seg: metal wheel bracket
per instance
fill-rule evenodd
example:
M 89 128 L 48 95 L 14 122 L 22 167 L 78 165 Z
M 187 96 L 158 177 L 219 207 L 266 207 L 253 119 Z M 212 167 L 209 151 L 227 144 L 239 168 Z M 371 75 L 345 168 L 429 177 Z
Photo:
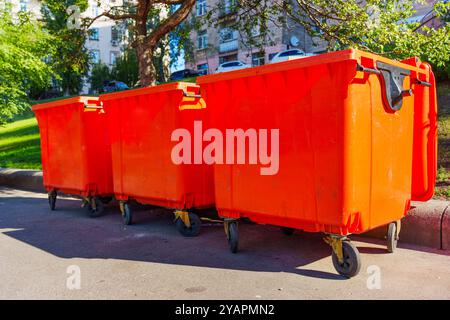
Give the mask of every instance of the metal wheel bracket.
M 122 216 L 125 216 L 125 201 L 120 201 L 119 204 L 119 206 Z
M 83 197 L 81 207 L 83 208 L 87 206 L 90 202 L 90 201 L 89 197 Z
M 324 238 L 324 241 L 331 246 L 332 249 L 338 259 L 339 263 L 343 263 L 344 262 L 342 244 L 343 240 L 346 238 L 334 236 L 330 235 L 330 236 Z
M 224 221 L 224 228 L 227 239 L 229 239 L 229 221 L 225 220 Z
M 225 219 L 223 220 L 224 228 L 227 239 L 230 239 L 229 228 L 230 223 L 238 221 L 235 219 Z
M 398 220 L 394 223 L 396 223 L 396 240 L 399 240 L 399 235 L 401 228 L 401 220 Z
M 181 219 L 187 228 L 190 228 L 191 226 L 189 215 L 189 213 L 188 211 L 176 210 L 175 213 L 175 222 L 177 219 Z
M 91 205 L 93 210 L 96 211 L 97 209 L 96 200 L 95 202 L 95 197 L 91 197 L 90 200 Z

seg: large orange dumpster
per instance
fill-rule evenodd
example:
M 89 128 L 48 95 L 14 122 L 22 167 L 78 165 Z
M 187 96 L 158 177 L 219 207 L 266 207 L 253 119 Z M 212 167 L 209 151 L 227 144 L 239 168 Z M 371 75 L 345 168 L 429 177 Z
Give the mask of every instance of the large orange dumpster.
M 176 130 L 183 130 L 190 134 L 193 129 L 193 121 L 204 119 L 206 111 L 204 102 L 199 95 L 199 86 L 189 83 L 171 83 L 162 85 L 102 95 L 100 98 L 108 115 L 112 152 L 113 174 L 115 198 L 120 201 L 120 205 L 125 224 L 132 224 L 132 213 L 130 208 L 129 201 L 175 209 L 176 225 L 179 231 L 186 236 L 194 236 L 199 233 L 201 221 L 193 211 L 194 209 L 210 207 L 214 206 L 213 168 L 209 166 L 174 162 L 172 158 L 172 151 L 176 144 L 171 137 Z M 194 140 L 189 145 L 194 145 Z
M 394 250 L 398 237 L 399 221 L 408 211 L 413 192 L 416 199 L 425 200 L 431 196 L 436 159 L 432 145 L 435 141 L 436 116 L 426 110 L 435 110 L 433 74 L 430 69 L 417 61 L 406 64 L 356 50 L 348 50 L 226 73 L 206 76 L 196 79 L 211 115 L 210 126 L 219 129 L 227 142 L 229 132 L 233 133 L 234 153 L 221 164 L 215 164 L 215 180 L 216 206 L 221 217 L 225 218 L 227 235 L 231 251 L 236 253 L 238 245 L 237 218 L 245 217 L 259 223 L 281 226 L 287 234 L 295 229 L 328 234 L 326 240 L 332 247 L 333 264 L 339 273 L 349 277 L 359 273 L 360 261 L 357 249 L 346 237 L 350 234 L 358 234 L 389 223 L 388 250 Z M 417 141 L 424 147 L 414 149 L 415 166 L 413 168 L 413 142 Z M 431 133 L 422 124 L 425 119 L 432 126 Z M 245 162 L 239 153 L 238 148 L 246 151 Z M 419 119 L 414 122 L 416 112 L 421 112 Z M 414 134 L 416 127 L 421 133 Z
M 103 211 L 103 203 L 111 200 L 113 192 L 110 148 L 106 121 L 104 112 L 98 98 L 92 97 L 76 97 L 37 105 L 32 108 L 36 116 L 40 131 L 43 174 L 44 185 L 49 194 L 49 202 L 51 210 L 54 210 L 58 191 L 68 194 L 81 196 L 90 216 L 97 216 Z

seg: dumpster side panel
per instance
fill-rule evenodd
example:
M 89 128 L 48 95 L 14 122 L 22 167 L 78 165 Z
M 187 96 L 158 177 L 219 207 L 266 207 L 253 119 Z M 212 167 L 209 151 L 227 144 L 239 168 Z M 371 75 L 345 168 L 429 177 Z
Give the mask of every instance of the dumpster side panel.
M 347 136 L 344 146 L 345 154 L 345 182 L 343 187 L 345 191 L 343 216 L 344 230 L 351 233 L 359 233 L 402 218 L 409 207 L 410 199 L 412 142 L 413 97 L 404 97 L 402 109 L 394 113 L 387 110 L 383 103 L 381 92 L 381 84 L 377 75 L 358 72 L 349 90 L 353 112 L 347 112 L 345 132 Z M 409 78 L 405 78 L 404 88 L 409 88 Z
M 211 125 L 216 126 L 226 135 L 226 129 L 280 129 L 279 172 L 275 175 L 260 175 L 260 165 L 215 165 L 216 201 L 220 214 L 229 217 L 246 216 L 258 222 L 299 228 L 309 231 L 320 231 L 336 225 L 343 225 L 342 211 L 343 205 L 343 145 L 344 140 L 343 111 L 347 95 L 347 88 L 356 70 L 356 63 L 341 62 L 330 65 L 318 65 L 310 68 L 294 69 L 282 72 L 216 82 L 202 85 L 202 93 L 206 93 L 206 100 L 212 114 Z
M 357 71 L 357 56 L 335 61 L 330 53 L 324 63 L 314 64 L 300 61 L 281 64 L 271 72 L 262 67 L 251 73 L 235 72 L 245 76 L 211 76 L 199 82 L 211 113 L 211 125 L 220 129 L 225 136 L 227 129 L 234 128 L 251 129 L 280 128 L 279 172 L 272 176 L 261 176 L 259 165 L 215 165 L 216 203 L 220 216 L 233 218 L 248 217 L 256 222 L 291 227 L 313 232 L 318 231 L 341 234 L 360 233 L 403 217 L 409 207 L 411 195 L 413 96 L 404 97 L 402 110 L 392 113 L 384 106 L 379 75 Z M 363 61 L 372 69 L 375 56 L 369 55 Z M 410 88 L 410 78 L 406 77 L 403 88 Z M 304 66 L 295 68 L 296 64 Z
M 41 134 L 41 147 L 43 151 L 42 156 L 44 186 L 49 190 L 54 188 L 64 190 L 82 193 L 85 189 L 88 179 L 87 180 L 86 162 L 84 150 L 86 146 L 83 140 L 82 109 L 82 104 L 78 103 L 58 107 L 58 110 L 52 109 L 47 109 L 37 110 L 36 114 L 38 121 Z
M 427 76 L 422 76 L 420 80 L 429 82 L 431 87 L 415 84 L 414 89 L 415 97 L 414 130 L 413 161 L 412 200 L 419 201 L 427 201 L 432 198 L 436 181 L 437 167 L 437 108 L 436 85 L 434 75 L 429 65 L 425 63 L 421 63 L 420 68 L 427 70 Z
M 115 184 L 115 193 L 136 198 L 145 198 L 148 193 L 157 199 L 166 197 L 168 201 L 178 201 L 177 194 L 177 189 L 179 185 L 176 166 L 165 166 L 170 160 L 170 152 L 165 152 L 163 142 L 171 138 L 160 124 L 165 123 L 166 127 L 175 128 L 174 108 L 163 108 L 168 103 L 169 96 L 164 94 L 155 94 L 151 96 L 142 95 L 109 101 L 105 102 L 106 113 L 113 115 L 114 124 L 110 129 L 118 133 L 112 141 Z
M 91 194 L 107 195 L 113 193 L 112 180 L 111 150 L 108 126 L 106 114 L 103 110 L 99 109 L 89 110 L 91 109 L 85 109 L 81 112 L 82 120 L 82 129 L 84 145 L 83 146 L 83 152 L 86 153 L 85 162 L 85 166 L 87 169 L 88 180 L 85 189 L 90 191 Z
M 345 234 L 367 228 L 370 223 L 371 211 L 370 205 L 371 191 L 371 165 L 372 147 L 371 134 L 372 118 L 371 114 L 372 102 L 371 98 L 372 90 L 368 76 L 362 73 L 356 73 L 356 61 L 350 61 L 347 68 L 351 81 L 348 85 L 348 91 L 344 101 L 344 106 L 341 112 L 342 116 L 343 136 L 343 143 L 339 146 L 343 149 L 342 160 L 343 171 L 342 169 L 343 181 L 339 187 L 342 191 L 342 206 L 339 211 L 332 213 L 328 213 L 324 212 L 320 218 L 329 223 L 330 227 L 324 227 L 325 231 L 332 233 Z M 339 221 L 338 225 L 327 219 L 330 214 L 338 215 L 333 221 Z
M 383 105 L 379 88 L 381 82 L 373 81 L 372 85 L 374 89 L 372 97 L 372 179 L 371 187 L 372 191 L 371 207 L 372 207 L 371 223 L 370 228 L 374 228 L 392 221 L 401 219 L 407 212 L 411 198 L 412 164 L 413 124 L 414 100 L 414 96 L 408 96 L 403 98 L 403 104 L 402 109 L 394 113 L 387 112 Z M 410 78 L 406 77 L 404 83 L 404 88 L 410 88 Z
M 181 209 L 187 207 L 206 207 L 214 204 L 214 190 L 212 180 L 212 167 L 204 165 L 177 165 L 173 163 L 171 156 L 172 149 L 177 143 L 171 141 L 172 132 L 177 129 L 183 128 L 192 133 L 194 120 L 202 120 L 205 110 L 178 110 L 183 98 L 183 92 L 179 90 L 164 91 L 150 94 L 130 95 L 124 98 L 108 99 L 104 102 L 106 111 L 109 117 L 111 136 L 114 179 L 114 186 L 116 197 L 121 200 L 132 198 L 142 203 Z

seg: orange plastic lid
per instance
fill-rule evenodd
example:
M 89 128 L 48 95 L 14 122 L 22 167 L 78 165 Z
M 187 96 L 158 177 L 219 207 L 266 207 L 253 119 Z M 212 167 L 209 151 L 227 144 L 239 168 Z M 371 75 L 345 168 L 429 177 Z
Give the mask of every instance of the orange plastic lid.
M 261 75 L 274 72 L 286 71 L 299 68 L 348 60 L 354 60 L 361 64 L 361 58 L 366 58 L 371 60 L 384 62 L 389 64 L 420 73 L 426 73 L 422 69 L 397 61 L 377 55 L 354 49 L 350 49 L 328 53 L 292 60 L 255 67 L 216 74 L 202 76 L 196 79 L 197 84 L 204 84 L 212 82 L 227 80 L 245 77 Z
M 186 92 L 195 92 L 199 90 L 199 86 L 194 83 L 182 82 L 173 82 L 175 83 L 170 83 L 147 87 L 122 91 L 100 95 L 100 100 L 104 101 L 123 98 L 133 96 L 148 94 L 152 94 L 162 92 L 174 90 L 182 90 Z
M 32 107 L 32 111 L 35 111 L 50 108 L 64 106 L 71 104 L 80 103 L 86 104 L 84 103 L 94 102 L 96 103 L 99 99 L 98 97 L 84 96 L 77 96 L 79 97 L 75 97 L 53 101 L 41 104 L 37 104 Z

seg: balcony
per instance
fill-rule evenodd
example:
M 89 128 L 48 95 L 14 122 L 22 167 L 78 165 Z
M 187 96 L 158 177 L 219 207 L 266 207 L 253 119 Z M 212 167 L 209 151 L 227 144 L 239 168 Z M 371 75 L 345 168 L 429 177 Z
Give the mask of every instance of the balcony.
M 222 53 L 234 51 L 238 50 L 238 40 L 236 39 L 234 40 L 229 41 L 221 43 L 220 42 L 219 49 L 219 53 Z

